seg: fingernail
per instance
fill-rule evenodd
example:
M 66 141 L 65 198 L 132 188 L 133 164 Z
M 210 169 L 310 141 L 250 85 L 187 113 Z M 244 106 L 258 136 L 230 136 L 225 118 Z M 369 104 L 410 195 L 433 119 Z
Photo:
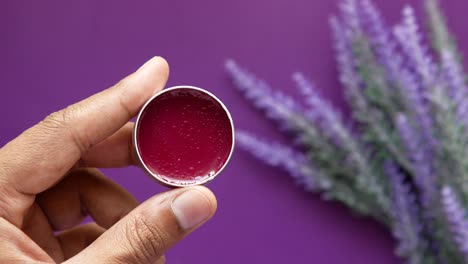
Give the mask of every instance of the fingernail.
M 182 228 L 186 230 L 191 229 L 199 225 L 205 221 L 210 217 L 211 211 L 210 205 L 207 199 L 200 191 L 196 190 L 189 190 L 176 197 L 171 206 L 173 212 L 179 223 Z

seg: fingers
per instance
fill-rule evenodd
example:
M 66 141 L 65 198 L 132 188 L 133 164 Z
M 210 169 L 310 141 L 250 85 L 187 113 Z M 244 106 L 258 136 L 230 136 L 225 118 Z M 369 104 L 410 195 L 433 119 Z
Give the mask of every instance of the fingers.
M 167 250 L 188 234 L 212 217 L 216 209 L 216 198 L 207 188 L 198 186 L 174 190 L 156 196 L 146 201 L 114 225 L 87 248 L 71 259 L 69 263 L 88 263 L 95 259 L 99 259 L 107 263 L 154 263 L 160 259 Z
M 137 159 L 133 150 L 133 146 L 132 135 L 134 123 L 129 122 L 115 133 L 106 139 L 90 149 L 87 152 L 81 159 L 77 165 L 80 167 L 87 167 L 110 168 L 122 167 L 132 165 L 138 165 Z
M 82 101 L 50 115 L 43 121 L 25 132 L 0 150 L 0 173 L 1 181 L 6 182 L 8 186 L 13 186 L 18 192 L 28 194 L 37 194 L 47 189 L 59 180 L 89 149 L 117 131 L 129 121 L 137 112 L 148 98 L 164 87 L 168 77 L 168 66 L 166 61 L 158 56 L 149 61 L 141 68 L 114 86 L 100 93 L 94 95 Z
M 94 223 L 78 226 L 60 233 L 60 234 L 56 236 L 60 244 L 62 251 L 64 259 L 66 260 L 74 256 L 88 246 L 100 236 L 105 230 L 105 229 L 101 227 Z
M 1 236 L 0 243 L 0 260 L 4 263 L 53 263 L 54 261 L 37 245 L 25 234 L 19 229 L 4 218 L 0 217 L 0 232 Z
M 50 225 L 56 230 L 62 230 L 70 228 L 80 223 L 88 213 L 93 218 L 96 223 L 107 229 L 136 207 L 138 203 L 133 196 L 120 186 L 106 177 L 96 169 L 77 169 L 72 172 L 64 179 L 52 188 L 37 196 L 37 202 L 49 220 Z
M 34 243 L 47 253 L 55 262 L 59 263 L 64 260 L 62 252 L 61 247 L 52 230 L 47 218 L 44 214 L 41 208 L 35 203 L 31 207 L 26 217 L 23 225 L 22 230 Z
M 21 226 L 25 213 L 33 202 L 36 194 L 42 192 L 55 184 L 79 159 L 88 149 L 113 134 L 129 120 L 149 97 L 163 88 L 168 76 L 168 65 L 164 59 L 156 57 L 146 63 L 143 67 L 114 86 L 65 109 L 51 115 L 37 125 L 26 131 L 20 136 L 3 147 L 0 152 L 0 217 L 4 217 L 16 226 Z

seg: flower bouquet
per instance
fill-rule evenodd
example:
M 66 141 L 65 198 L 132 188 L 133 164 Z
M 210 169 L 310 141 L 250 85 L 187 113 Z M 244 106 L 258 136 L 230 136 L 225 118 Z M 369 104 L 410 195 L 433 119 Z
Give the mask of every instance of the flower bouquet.
M 314 84 L 301 73 L 295 73 L 292 77 L 304 101 L 299 102 L 276 90 L 231 60 L 227 61 L 226 68 L 237 88 L 257 107 L 278 124 L 280 129 L 291 135 L 291 146 L 266 141 L 247 132 L 239 132 L 236 139 L 241 147 L 268 164 L 285 170 L 308 191 L 321 193 L 325 199 L 340 201 L 359 214 L 371 217 L 388 227 L 398 242 L 396 253 L 408 263 L 468 263 L 468 106 L 467 83 L 460 54 L 435 0 L 428 0 L 426 4 L 431 46 L 426 46 L 411 7 L 404 7 L 402 22 L 391 28 L 386 25 L 375 6 L 368 0 L 345 0 L 340 3 L 340 15 L 330 19 L 334 39 L 339 75 L 351 112 L 349 120 L 321 96 Z

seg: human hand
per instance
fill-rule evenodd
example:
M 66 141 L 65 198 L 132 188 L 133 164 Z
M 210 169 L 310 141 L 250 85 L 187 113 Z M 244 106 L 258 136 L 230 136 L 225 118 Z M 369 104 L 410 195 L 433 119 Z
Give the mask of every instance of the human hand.
M 164 263 L 165 251 L 210 218 L 216 210 L 216 199 L 210 191 L 203 187 L 193 187 L 173 190 L 154 196 L 140 205 L 128 192 L 106 177 L 95 168 L 137 165 L 132 149 L 131 137 L 133 124 L 128 122 L 151 96 L 163 88 L 168 78 L 169 69 L 165 59 L 154 57 L 137 71 L 124 79 L 113 87 L 50 115 L 40 122 L 0 149 L 0 263 L 51 263 L 65 261 L 69 263 Z M 90 215 L 96 223 L 78 225 L 86 215 Z

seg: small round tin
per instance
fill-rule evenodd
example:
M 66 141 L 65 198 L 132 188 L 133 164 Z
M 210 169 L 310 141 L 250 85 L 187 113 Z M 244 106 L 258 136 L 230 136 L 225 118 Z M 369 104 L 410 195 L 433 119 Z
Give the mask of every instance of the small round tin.
M 192 86 L 176 86 L 162 90 L 145 103 L 138 115 L 133 132 L 133 145 L 138 159 L 147 173 L 163 185 L 171 187 L 181 187 L 204 184 L 212 180 L 225 168 L 231 157 L 234 149 L 234 127 L 231 115 L 226 107 L 215 95 L 203 89 Z

